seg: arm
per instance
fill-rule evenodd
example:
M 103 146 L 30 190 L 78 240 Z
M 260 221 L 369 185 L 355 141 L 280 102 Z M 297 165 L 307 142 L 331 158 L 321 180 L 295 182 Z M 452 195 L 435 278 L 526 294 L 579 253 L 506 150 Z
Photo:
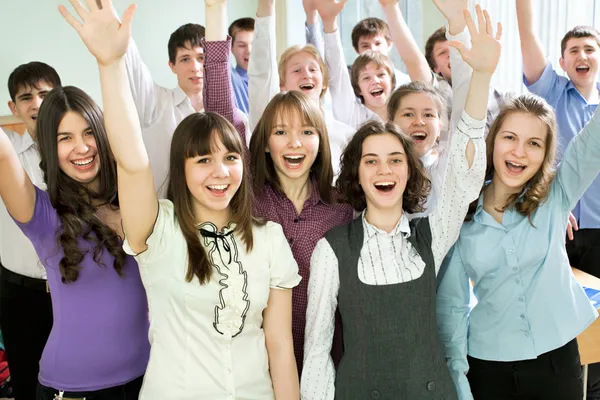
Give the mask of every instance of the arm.
M 597 178 L 600 171 L 600 110 L 597 108 L 592 118 L 585 126 L 581 132 L 572 139 L 566 149 L 558 170 L 556 180 L 553 185 L 559 185 L 563 194 L 565 209 L 570 211 L 574 208 L 576 204 L 592 182 Z
M 323 38 L 318 18 L 318 12 L 314 2 L 318 0 L 303 0 L 303 6 L 305 11 L 306 17 L 306 43 L 314 45 L 323 59 L 325 58 L 324 54 L 325 54 Z
M 234 92 L 230 74 L 229 55 L 231 44 L 231 39 L 227 34 L 226 9 L 226 1 L 210 1 L 206 0 L 206 35 L 204 43 L 205 54 L 203 96 L 205 111 L 217 113 L 232 123 L 241 136 L 244 145 L 246 132 L 244 121 L 240 117 L 240 113 L 236 112 Z
M 335 368 L 330 354 L 332 345 L 335 325 L 335 314 L 337 307 L 337 296 L 339 288 L 339 282 L 338 261 L 332 249 L 326 239 L 321 239 L 317 244 L 311 258 L 310 267 L 310 278 L 308 286 L 308 301 L 306 319 L 304 354 L 304 365 L 301 380 L 301 394 L 303 399 L 320 400 L 333 400 L 335 391 Z
M 8 212 L 16 221 L 23 223 L 29 222 L 33 216 L 36 198 L 34 186 L 22 166 L 10 139 L 4 131 L 0 128 L 0 177 L 0 196 L 5 205 Z
M 249 119 L 250 131 L 253 131 L 271 98 L 280 91 L 276 51 L 275 9 L 274 0 L 259 0 L 255 25 L 255 30 L 253 42 L 253 51 L 250 59 L 248 71 L 249 83 Z
M 398 0 L 379 0 L 387 20 L 394 45 L 405 65 L 409 76 L 412 81 L 420 81 L 425 83 L 432 84 L 434 77 L 425 57 L 421 51 L 403 17 L 398 4 Z
M 469 316 L 470 285 L 469 278 L 463 266 L 458 244 L 454 247 L 443 277 L 437 291 L 437 315 L 438 335 L 443 346 L 449 370 L 457 390 L 460 400 L 473 400 L 466 374 L 469 368 L 467 360 Z
M 337 17 L 345 5 L 345 1 L 336 4 L 334 0 L 323 0 L 318 3 L 317 7 L 323 21 L 325 36 L 325 50 L 326 62 L 329 74 L 329 89 L 331 96 L 334 116 L 337 120 L 354 127 L 358 126 L 365 121 L 364 112 L 365 106 L 359 103 L 352 87 L 344 54 L 337 21 Z
M 451 42 L 451 46 L 457 47 L 465 61 L 469 63 L 474 72 L 471 81 L 464 111 L 450 142 L 447 165 L 440 164 L 445 167 L 443 183 L 437 202 L 438 206 L 430 215 L 430 222 L 436 270 L 438 270 L 447 252 L 458 237 L 462 223 L 470 202 L 478 198 L 482 186 L 486 168 L 485 153 L 485 143 L 483 139 L 486 118 L 489 84 L 500 55 L 499 33 L 493 38 L 490 17 L 477 5 L 477 11 L 480 28 L 478 32 L 469 12 L 465 9 L 465 17 L 472 39 L 472 47 L 470 51 L 460 43 Z
M 541 76 L 546 66 L 547 60 L 541 43 L 538 36 L 534 31 L 534 22 L 532 0 L 516 0 L 516 9 L 519 33 L 520 37 L 523 66 L 523 70 L 526 81 L 530 84 L 535 83 Z
M 264 317 L 263 327 L 265 334 L 265 338 L 269 361 L 269 368 L 270 372 L 276 399 L 299 399 L 299 389 L 298 374 L 294 354 L 291 327 L 292 291 L 288 289 L 284 290 L 278 289 L 270 289 L 270 293 L 267 307 L 263 313 Z
M 103 0 L 101 9 L 95 4 L 90 3 L 89 13 L 79 2 L 72 2 L 83 23 L 78 22 L 62 5 L 60 10 L 65 19 L 74 27 L 92 54 L 98 61 L 103 102 L 105 123 L 108 139 L 117 164 L 119 199 L 123 224 L 131 249 L 138 254 L 146 249 L 146 240 L 151 233 L 158 213 L 158 201 L 148 158 L 142 139 L 141 128 L 133 98 L 129 87 L 124 56 L 129 44 L 132 20 L 135 6 L 128 7 L 120 24 L 109 0 Z

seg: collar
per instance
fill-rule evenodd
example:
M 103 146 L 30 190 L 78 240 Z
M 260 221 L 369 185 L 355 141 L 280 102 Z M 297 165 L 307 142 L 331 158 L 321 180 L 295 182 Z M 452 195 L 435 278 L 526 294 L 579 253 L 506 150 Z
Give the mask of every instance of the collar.
M 426 169 L 429 169 L 433 164 L 439 157 L 439 155 L 434 146 L 432 149 L 431 149 L 424 155 L 420 158 L 423 164 Z
M 236 223 L 232 221 L 226 226 L 223 227 L 219 233 L 219 231 L 216 225 L 209 221 L 207 221 L 197 225 L 197 226 L 199 230 L 203 230 L 214 234 L 227 235 L 234 231 L 236 227 Z
M 189 99 L 187 95 L 181 88 L 182 87 L 177 86 L 173 91 L 173 97 L 175 106 L 179 106 L 182 102 L 183 103 L 187 98 L 189 102 Z
M 243 77 L 247 77 L 248 75 L 248 71 L 236 65 L 235 69 L 238 74 Z
M 389 233 L 374 226 L 367 221 L 365 217 L 366 213 L 366 208 L 361 214 L 364 229 L 366 233 L 365 238 L 370 240 L 374 235 L 378 234 L 386 236 L 398 236 L 402 234 L 405 238 L 410 237 L 411 233 L 409 222 L 406 212 L 403 212 L 400 219 L 393 230 Z
M 21 154 L 28 150 L 28 149 L 32 148 L 37 151 L 37 144 L 27 130 L 21 135 L 15 134 L 14 135 L 17 139 L 13 145 L 17 154 Z
M 586 99 L 581 94 L 577 89 L 571 80 L 569 80 L 567 84 L 566 89 L 568 91 L 573 90 L 577 91 L 576 92 L 583 101 L 587 104 L 596 105 L 596 103 L 588 103 Z M 597 82 L 596 85 L 597 90 L 600 92 L 600 82 Z

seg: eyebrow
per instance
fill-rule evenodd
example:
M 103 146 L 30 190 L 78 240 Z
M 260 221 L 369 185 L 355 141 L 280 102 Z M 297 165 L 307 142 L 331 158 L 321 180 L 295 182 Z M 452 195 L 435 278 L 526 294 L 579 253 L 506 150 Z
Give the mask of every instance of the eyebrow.
M 286 124 L 278 124 L 273 126 L 273 129 L 284 128 L 289 128 L 290 126 Z M 305 124 L 300 127 L 303 128 L 307 128 L 316 129 L 314 126 L 307 124 Z
M 416 109 L 412 107 L 404 107 L 399 110 L 401 111 L 405 110 L 416 111 Z M 432 108 L 425 108 L 422 110 L 427 111 L 436 111 L 436 109 Z
M 57 136 L 66 135 L 73 135 L 73 133 L 71 132 L 57 132 Z M 92 128 L 90 127 L 88 127 L 82 131 L 82 133 L 86 133 L 92 131 Z
M 380 156 L 374 153 L 367 153 L 363 155 L 362 154 L 361 158 L 370 157 L 378 157 Z M 404 155 L 404 153 L 399 151 L 394 152 L 390 153 L 386 156 Z
M 508 130 L 504 130 L 501 132 L 505 133 L 509 133 L 513 134 L 517 136 L 519 136 L 518 134 L 512 131 Z M 534 139 L 542 141 L 544 144 L 545 142 L 545 140 L 539 137 L 532 137 L 529 139 Z

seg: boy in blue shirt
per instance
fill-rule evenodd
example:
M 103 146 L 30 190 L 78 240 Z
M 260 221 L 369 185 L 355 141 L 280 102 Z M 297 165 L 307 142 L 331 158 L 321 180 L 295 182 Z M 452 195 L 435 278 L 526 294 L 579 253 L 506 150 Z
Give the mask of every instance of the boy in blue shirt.
M 228 32 L 232 39 L 232 53 L 235 59 L 236 64 L 231 73 L 236 105 L 237 108 L 248 115 L 248 75 L 247 73 L 250 55 L 252 50 L 252 43 L 254 35 L 254 18 L 240 18 L 232 23 L 229 28 Z

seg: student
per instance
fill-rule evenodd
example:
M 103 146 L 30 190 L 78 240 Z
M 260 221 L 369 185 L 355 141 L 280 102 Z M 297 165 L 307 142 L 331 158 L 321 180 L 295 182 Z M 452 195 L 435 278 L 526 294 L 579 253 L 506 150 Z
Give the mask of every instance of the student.
M 34 399 L 38 380 L 39 362 L 52 326 L 52 312 L 50 295 L 47 290 L 46 273 L 31 243 L 11 218 L 3 202 L 0 202 L 0 257 L 1 261 L 0 286 L 0 325 L 6 353 L 10 368 L 14 400 Z M 12 113 L 24 122 L 26 130 L 22 135 L 9 131 L 5 132 L 15 151 L 21 166 L 26 172 L 33 184 L 44 190 L 46 189 L 42 171 L 39 166 L 40 158 L 36 141 L 36 123 L 40 106 L 47 93 L 55 87 L 61 86 L 61 79 L 53 67 L 41 62 L 31 62 L 18 66 L 10 75 L 8 81 L 8 89 L 11 100 L 7 103 Z
M 318 242 L 311 259 L 311 274 L 307 315 L 305 362 L 301 383 L 302 399 L 363 399 L 369 397 L 404 399 L 440 398 L 455 399 L 456 395 L 437 335 L 435 320 L 436 275 L 445 255 L 456 239 L 471 200 L 477 197 L 479 184 L 483 182 L 485 163 L 483 131 L 488 86 L 500 54 L 500 43 L 493 38 L 479 7 L 480 34 L 470 21 L 473 38 L 472 53 L 463 52 L 475 69 L 465 111 L 450 142 L 448 167 L 441 193 L 439 204 L 428 217 L 408 221 L 406 213 L 422 212 L 429 187 L 429 181 L 415 151 L 413 142 L 394 124 L 371 121 L 362 126 L 349 143 L 343 155 L 341 172 L 337 184 L 345 200 L 362 212 L 361 217 L 347 225 L 333 229 Z M 344 333 L 344 354 L 336 373 L 329 356 L 336 307 L 340 310 Z
M 319 105 L 298 91 L 278 93 L 268 104 L 250 140 L 250 153 L 252 177 L 254 182 L 255 210 L 258 215 L 281 225 L 298 266 L 302 281 L 293 289 L 292 304 L 292 330 L 298 373 L 301 373 L 304 348 L 304 340 L 310 256 L 318 240 L 331 228 L 352 221 L 353 211 L 349 205 L 337 203 L 338 196 L 332 189 L 333 170 L 331 164 L 331 154 L 328 134 Z M 231 82 L 227 79 L 228 63 L 226 48 L 206 45 L 205 71 L 206 91 L 204 95 L 207 111 L 216 112 L 230 120 L 237 128 L 245 143 L 247 134 L 244 125 L 234 112 L 234 105 L 231 95 Z M 332 356 L 338 361 L 341 353 L 341 342 L 337 342 Z
M 544 54 L 543 48 L 534 29 L 533 6 L 529 0 L 518 0 L 516 4 L 523 62 L 523 80 L 529 91 L 542 97 L 555 109 L 558 126 L 558 155 L 559 159 L 563 156 L 569 143 L 590 120 L 599 102 L 598 68 L 600 61 L 600 36 L 597 30 L 591 27 L 578 26 L 567 32 L 561 41 L 561 51 L 560 66 L 566 73 L 567 77 L 559 76 Z M 567 248 L 570 265 L 596 276 L 600 276 L 600 178 L 595 178 L 574 208 L 573 213 L 580 230 L 574 233 L 574 240 L 568 243 Z M 588 398 L 600 399 L 600 364 L 593 364 L 589 367 L 588 390 Z
M 233 126 L 222 117 L 212 112 L 190 115 L 176 128 L 171 146 L 167 200 L 158 200 L 132 97 L 126 84 L 127 76 L 124 54 L 128 44 L 134 7 L 127 8 L 121 27 L 111 9 L 98 9 L 92 2 L 92 8 L 84 20 L 84 25 L 73 24 L 98 62 L 106 112 L 107 131 L 117 163 L 123 224 L 127 237 L 125 250 L 136 255 L 149 300 L 151 327 L 152 354 L 140 399 L 246 398 L 250 399 L 299 398 L 299 392 L 291 336 L 291 290 L 300 280 L 295 262 L 279 225 L 271 222 L 261 223 L 252 216 L 251 184 L 243 162 L 243 143 Z M 206 49 L 208 54 L 212 41 L 228 59 L 231 44 L 226 40 L 226 1 L 207 3 Z M 225 74 L 227 81 L 231 78 L 227 67 Z
M 230 24 L 228 31 L 229 35 L 232 39 L 232 47 L 231 51 L 235 59 L 236 65 L 231 72 L 236 104 L 237 108 L 246 114 L 249 112 L 248 97 L 248 71 L 249 60 L 252 50 L 252 45 L 254 33 L 254 18 L 241 18 Z
M 62 397 L 80 397 L 93 396 L 98 399 L 128 399 L 137 397 L 149 356 L 147 302 L 136 263 L 121 250 L 122 236 L 116 186 L 116 168 L 107 142 L 101 110 L 82 90 L 73 87 L 57 88 L 48 93 L 38 113 L 37 140 L 47 193 L 34 186 L 19 162 L 18 157 L 7 136 L 0 137 L 0 167 L 3 178 L 0 183 L 0 195 L 8 211 L 22 231 L 31 241 L 46 272 L 54 313 L 53 325 L 40 361 L 39 383 L 36 398 L 41 400 Z
M 253 46 L 254 54 L 250 62 L 249 74 L 250 120 L 250 126 L 253 130 L 270 100 L 280 91 L 300 91 L 309 97 L 320 107 L 328 86 L 328 70 L 316 48 L 311 45 L 290 47 L 282 55 L 277 66 L 275 44 L 276 40 L 275 23 L 275 8 L 273 0 L 259 0 L 257 12 L 256 27 Z M 335 119 L 329 111 L 322 110 L 330 140 L 331 158 L 335 175 L 339 169 L 339 159 L 343 149 L 349 139 L 355 132 L 354 128 Z
M 450 84 L 452 84 L 452 72 L 450 58 L 450 48 L 447 36 L 446 28 L 444 25 L 432 33 L 428 38 L 425 45 L 425 57 L 430 68 L 438 77 L 438 78 L 446 81 Z M 463 0 L 461 6 L 468 5 L 468 0 Z
M 510 101 L 504 106 L 487 139 L 487 175 L 490 179 L 463 227 L 438 292 L 438 316 L 441 337 L 446 347 L 446 356 L 461 399 L 527 399 L 532 398 L 577 399 L 583 396 L 582 374 L 576 338 L 596 318 L 597 313 L 571 272 L 565 249 L 564 231 L 568 214 L 600 170 L 600 116 L 596 115 L 571 142 L 557 171 L 555 162 L 557 127 L 553 111 L 547 103 L 537 96 L 527 94 Z M 469 278 L 474 284 L 474 291 L 478 303 L 469 314 Z

